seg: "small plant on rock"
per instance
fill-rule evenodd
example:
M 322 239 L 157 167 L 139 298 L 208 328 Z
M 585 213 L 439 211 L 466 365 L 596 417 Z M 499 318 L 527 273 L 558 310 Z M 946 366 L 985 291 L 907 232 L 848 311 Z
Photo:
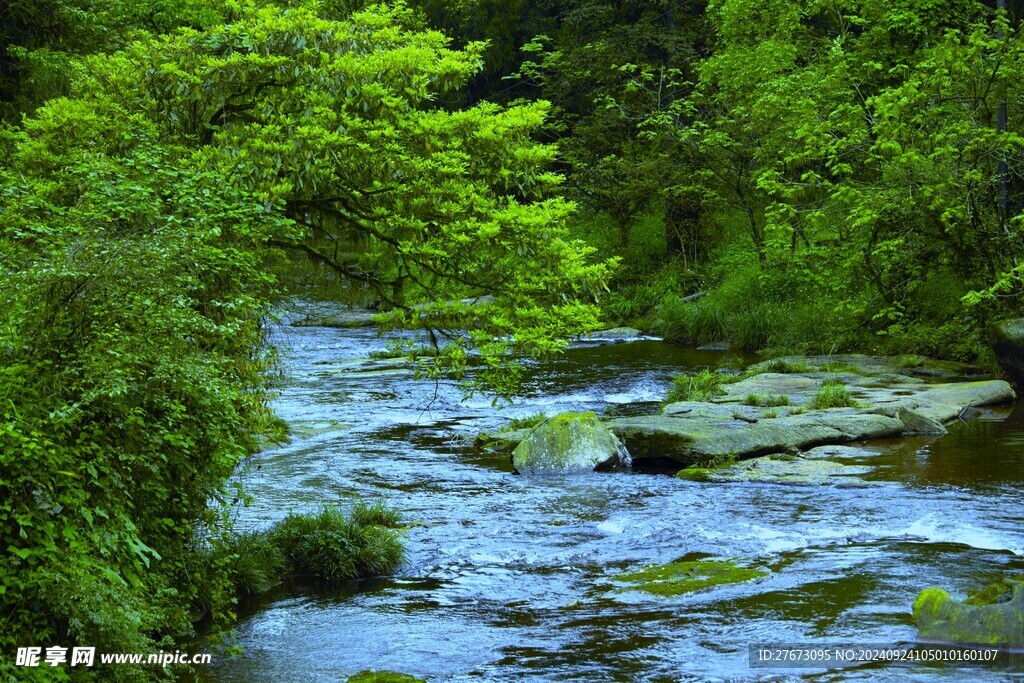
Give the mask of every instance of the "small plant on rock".
M 669 403 L 681 401 L 707 401 L 725 393 L 720 385 L 726 382 L 727 374 L 705 370 L 695 375 L 678 375 L 673 378 L 673 385 L 665 401 Z
M 788 406 L 792 405 L 791 401 L 788 396 L 780 394 L 778 395 L 767 395 L 751 393 L 746 398 L 744 402 L 746 405 L 758 407 L 769 407 Z
M 813 409 L 822 409 L 846 407 L 854 407 L 858 404 L 845 384 L 825 383 L 817 393 L 809 405 Z

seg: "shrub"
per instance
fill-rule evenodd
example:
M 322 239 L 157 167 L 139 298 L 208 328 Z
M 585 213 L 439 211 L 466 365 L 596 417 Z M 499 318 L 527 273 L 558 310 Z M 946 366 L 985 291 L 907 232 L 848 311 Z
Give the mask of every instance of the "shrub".
M 361 526 L 380 526 L 395 529 L 402 527 L 402 521 L 400 513 L 387 505 L 384 501 L 379 500 L 369 504 L 362 501 L 357 502 L 350 513 L 352 523 Z
M 232 559 L 231 568 L 233 585 L 240 594 L 251 595 L 264 592 L 281 581 L 286 565 L 286 560 L 279 546 L 274 543 L 266 533 L 254 532 L 238 535 L 227 545 L 226 550 Z

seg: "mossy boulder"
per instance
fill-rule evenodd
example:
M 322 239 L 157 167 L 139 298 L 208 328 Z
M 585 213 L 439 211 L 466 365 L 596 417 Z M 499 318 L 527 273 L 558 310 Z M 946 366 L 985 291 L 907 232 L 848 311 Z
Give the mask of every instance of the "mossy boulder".
M 995 325 L 992 332 L 992 347 L 997 360 L 1009 378 L 1018 385 L 1024 385 L 1024 317 L 1004 321 Z
M 980 644 L 1007 644 L 1017 647 L 1024 646 L 1024 581 L 1009 581 L 1005 583 L 995 584 L 964 601 L 955 600 L 944 589 L 933 587 L 922 591 L 914 602 L 913 613 L 921 637 L 925 639 L 946 642 Z
M 347 678 L 347 683 L 425 683 L 424 679 L 418 678 L 411 675 L 387 671 L 382 671 L 364 670 Z
M 512 452 L 512 462 L 516 471 L 522 474 L 565 473 L 584 472 L 630 465 L 629 453 L 611 430 L 599 421 L 593 412 L 583 413 L 565 413 L 551 417 L 533 430 Z
M 616 581 L 627 583 L 626 590 L 638 590 L 661 596 L 675 596 L 704 590 L 719 586 L 747 582 L 766 577 L 771 573 L 767 570 L 740 566 L 731 561 L 699 560 L 697 561 L 683 561 L 647 567 L 643 569 L 618 575 Z

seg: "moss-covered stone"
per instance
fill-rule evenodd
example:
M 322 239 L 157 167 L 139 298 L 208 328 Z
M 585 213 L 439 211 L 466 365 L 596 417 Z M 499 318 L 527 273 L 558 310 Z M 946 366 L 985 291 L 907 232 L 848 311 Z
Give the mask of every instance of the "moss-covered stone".
M 585 413 L 565 413 L 551 417 L 536 428 L 512 452 L 512 460 L 515 470 L 521 474 L 562 473 L 590 471 L 630 464 L 629 454 L 614 433 L 601 423 L 593 412 Z
M 1015 646 L 1024 646 L 1024 582 L 1011 581 L 992 585 L 964 601 L 955 600 L 943 589 L 934 587 L 926 589 L 919 594 L 913 605 L 913 614 L 922 638 L 947 642 L 983 644 L 1007 644 Z M 1008 597 L 1003 603 L 999 601 Z
M 347 683 L 425 683 L 425 679 L 418 678 L 411 675 L 388 671 L 382 671 L 364 670 L 347 678 Z
M 639 590 L 662 596 L 675 596 L 708 589 L 718 586 L 740 583 L 766 577 L 771 572 L 757 568 L 741 567 L 730 561 L 699 560 L 701 561 L 685 561 L 653 566 L 636 571 L 620 574 L 616 579 L 629 585 L 626 590 Z

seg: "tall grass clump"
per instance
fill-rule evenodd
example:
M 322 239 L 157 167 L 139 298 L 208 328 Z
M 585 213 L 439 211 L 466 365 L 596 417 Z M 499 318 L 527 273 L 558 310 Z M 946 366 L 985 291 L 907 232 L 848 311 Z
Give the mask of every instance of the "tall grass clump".
M 719 372 L 714 372 L 706 369 L 695 375 L 682 374 L 674 377 L 672 386 L 666 398 L 666 403 L 685 401 L 706 401 L 725 393 L 720 384 L 727 383 L 730 376 Z
M 749 406 L 760 407 L 771 407 L 790 406 L 792 403 L 788 396 L 782 394 L 776 395 L 770 395 L 751 393 L 745 398 L 744 403 Z
M 857 403 L 846 385 L 826 382 L 811 401 L 809 407 L 813 409 L 823 409 L 845 407 L 855 407 Z
M 326 508 L 316 515 L 290 515 L 271 529 L 267 534 L 280 549 L 289 567 L 289 573 L 301 576 L 312 576 L 329 581 L 341 581 L 382 575 L 394 571 L 404 559 L 404 548 L 398 535 L 389 525 L 397 524 L 397 518 L 383 507 L 364 507 L 356 509 L 348 518 L 338 508 Z

